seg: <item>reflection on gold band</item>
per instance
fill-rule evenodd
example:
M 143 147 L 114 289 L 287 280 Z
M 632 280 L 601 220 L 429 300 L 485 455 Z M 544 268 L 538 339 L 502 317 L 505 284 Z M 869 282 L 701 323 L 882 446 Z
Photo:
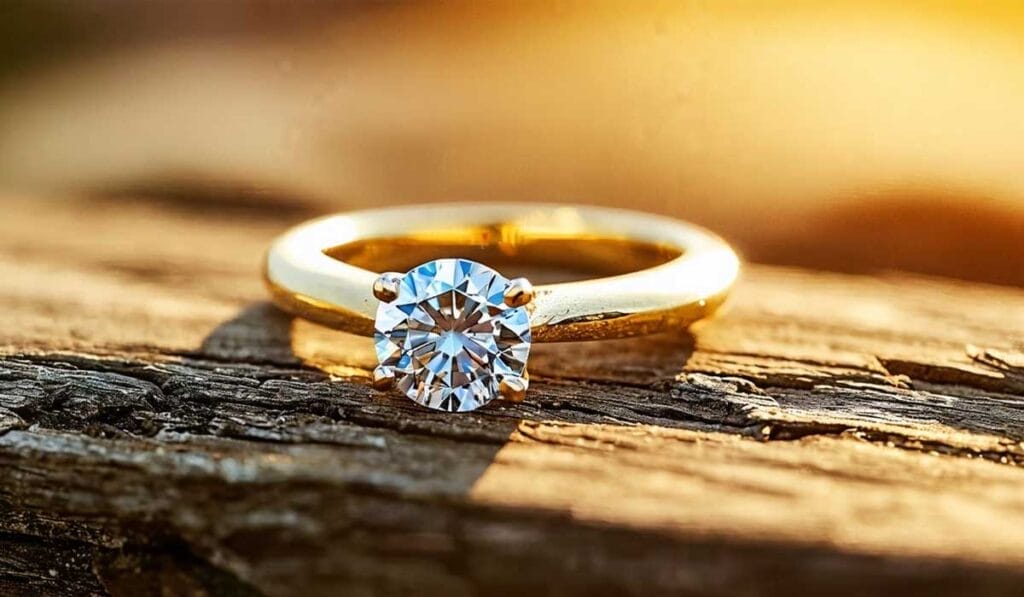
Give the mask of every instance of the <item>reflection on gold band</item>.
M 521 204 L 462 205 L 448 204 L 356 212 L 315 220 L 291 230 L 276 241 L 267 256 L 265 279 L 274 302 L 289 312 L 334 328 L 362 335 L 372 335 L 377 301 L 371 292 L 376 272 L 388 270 L 404 271 L 420 263 L 440 257 L 463 257 L 497 268 L 508 277 L 527 275 L 534 281 L 553 282 L 538 285 L 530 311 L 534 342 L 585 340 L 643 335 L 689 324 L 712 313 L 723 302 L 739 271 L 736 255 L 721 239 L 699 228 L 667 218 L 622 210 L 577 206 Z

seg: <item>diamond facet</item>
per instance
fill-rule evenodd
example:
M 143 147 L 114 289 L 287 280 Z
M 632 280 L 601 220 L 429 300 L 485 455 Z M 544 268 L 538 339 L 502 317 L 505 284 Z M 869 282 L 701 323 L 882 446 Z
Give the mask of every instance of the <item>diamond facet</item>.
M 508 280 L 486 265 L 463 259 L 440 259 L 425 263 L 411 270 L 402 277 L 395 300 L 379 304 L 375 324 L 375 346 L 381 369 L 393 372 L 396 385 L 412 400 L 433 409 L 448 411 L 472 411 L 498 397 L 501 381 L 508 377 L 523 377 L 531 344 L 529 317 L 525 307 L 510 307 L 503 302 Z

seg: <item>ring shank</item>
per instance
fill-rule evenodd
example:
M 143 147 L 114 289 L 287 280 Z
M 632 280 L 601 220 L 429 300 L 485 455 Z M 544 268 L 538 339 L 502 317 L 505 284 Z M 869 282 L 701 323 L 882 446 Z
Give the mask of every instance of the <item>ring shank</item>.
M 395 239 L 412 246 L 418 243 L 475 248 L 487 246 L 512 256 L 522 246 L 580 242 L 615 247 L 617 242 L 648 246 L 652 254 L 663 255 L 662 263 L 630 273 L 537 286 L 531 309 L 531 328 L 534 342 L 591 340 L 641 335 L 684 326 L 710 314 L 723 302 L 739 271 L 738 257 L 724 241 L 704 229 L 669 218 L 624 210 L 584 206 L 500 203 L 483 205 L 453 204 L 401 207 L 347 213 L 313 220 L 288 231 L 273 244 L 266 258 L 265 281 L 276 303 L 291 313 L 335 328 L 362 335 L 372 335 L 378 301 L 371 292 L 376 273 L 331 256 L 344 254 L 343 246 L 369 241 Z

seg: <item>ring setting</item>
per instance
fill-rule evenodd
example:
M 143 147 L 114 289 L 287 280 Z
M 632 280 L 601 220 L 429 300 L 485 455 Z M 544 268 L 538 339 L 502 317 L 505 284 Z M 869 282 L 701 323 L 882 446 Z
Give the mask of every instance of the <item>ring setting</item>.
M 497 400 L 523 401 L 530 384 L 527 363 L 534 342 L 588 341 L 646 335 L 685 327 L 713 313 L 725 300 L 739 272 L 739 259 L 723 240 L 702 228 L 670 218 L 626 210 L 574 205 L 497 203 L 493 204 L 437 204 L 358 211 L 316 219 L 289 230 L 275 241 L 267 254 L 263 278 L 274 302 L 289 313 L 339 330 L 373 338 L 378 364 L 372 371 L 373 386 L 380 390 L 397 390 L 424 407 L 449 412 L 469 412 Z M 491 264 L 507 272 L 528 264 L 556 271 L 585 272 L 585 276 L 534 286 L 528 278 L 502 275 Z
M 532 285 L 524 278 L 509 280 L 487 266 L 470 260 L 449 258 L 429 261 L 403 274 L 384 272 L 373 283 L 373 294 L 380 301 L 375 320 L 374 342 L 379 364 L 373 372 L 374 386 L 382 391 L 395 386 L 413 401 L 432 409 L 454 412 L 472 411 L 500 396 L 513 402 L 522 400 L 528 387 L 527 360 L 532 343 L 528 307 L 533 297 Z

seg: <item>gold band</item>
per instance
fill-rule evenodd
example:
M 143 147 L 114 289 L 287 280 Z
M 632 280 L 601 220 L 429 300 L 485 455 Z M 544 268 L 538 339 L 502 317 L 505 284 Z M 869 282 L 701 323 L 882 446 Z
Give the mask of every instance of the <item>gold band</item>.
M 738 257 L 725 242 L 707 230 L 669 218 L 624 210 L 582 206 L 502 203 L 481 205 L 453 204 L 402 207 L 346 213 L 314 220 L 290 229 L 273 244 L 266 258 L 265 280 L 275 302 L 290 313 L 332 327 L 360 335 L 372 335 L 378 302 L 371 290 L 378 274 L 365 268 L 383 269 L 382 264 L 410 267 L 431 256 L 470 257 L 483 254 L 491 259 L 479 259 L 494 267 L 496 260 L 513 264 L 529 262 L 552 266 L 608 272 L 614 275 L 537 286 L 531 306 L 530 325 L 534 342 L 590 340 L 642 335 L 689 324 L 712 313 L 724 300 L 739 271 Z

